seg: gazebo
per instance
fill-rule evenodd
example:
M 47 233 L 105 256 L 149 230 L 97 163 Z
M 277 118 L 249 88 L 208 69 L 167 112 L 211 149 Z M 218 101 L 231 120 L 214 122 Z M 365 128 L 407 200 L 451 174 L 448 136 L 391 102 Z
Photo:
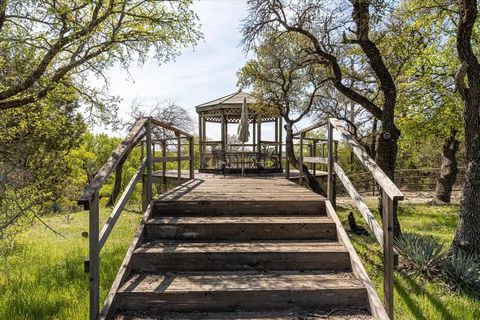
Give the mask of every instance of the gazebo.
M 228 124 L 238 124 L 240 119 L 242 106 L 244 99 L 246 99 L 249 113 L 250 134 L 253 142 L 244 144 L 247 155 L 255 154 L 259 154 L 267 150 L 276 158 L 274 164 L 263 169 L 272 172 L 282 172 L 282 118 L 278 115 L 269 115 L 261 114 L 255 110 L 254 106 L 258 103 L 256 99 L 246 92 L 240 90 L 236 92 L 228 95 L 196 106 L 196 110 L 199 118 L 199 148 L 200 172 L 210 172 L 214 170 L 215 166 L 212 149 L 219 148 L 225 154 L 235 151 L 242 150 L 243 145 L 237 141 L 228 141 Z M 207 123 L 215 123 L 220 124 L 221 140 L 207 140 Z M 262 140 L 262 124 L 267 123 L 274 123 L 274 140 Z M 236 136 L 236 128 L 234 133 Z

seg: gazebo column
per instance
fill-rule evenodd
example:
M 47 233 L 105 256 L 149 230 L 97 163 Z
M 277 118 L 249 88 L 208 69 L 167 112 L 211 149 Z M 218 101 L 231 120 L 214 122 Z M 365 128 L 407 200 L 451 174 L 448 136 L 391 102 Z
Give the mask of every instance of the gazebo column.
M 279 121 L 279 133 L 278 131 L 279 139 L 279 154 L 280 164 L 280 168 L 282 168 L 282 161 L 283 137 L 283 120 L 280 116 Z
M 278 153 L 278 130 L 279 124 L 278 122 L 279 118 L 275 118 L 275 137 L 274 141 L 276 142 L 275 147 L 275 153 Z
M 226 118 L 223 110 L 222 109 L 221 122 L 221 144 L 222 152 L 225 152 L 226 150 L 226 132 L 225 128 L 226 124 Z
M 257 125 L 257 152 L 261 152 L 261 127 L 262 121 L 261 116 L 258 120 Z
M 253 146 L 252 150 L 255 151 L 256 149 L 256 120 L 255 115 L 252 120 L 252 125 L 253 139 L 252 137 Z
M 203 161 L 203 126 L 202 121 L 203 119 L 201 115 L 199 114 L 198 118 L 199 136 L 199 164 L 200 164 L 199 168 L 202 169 L 204 168 Z

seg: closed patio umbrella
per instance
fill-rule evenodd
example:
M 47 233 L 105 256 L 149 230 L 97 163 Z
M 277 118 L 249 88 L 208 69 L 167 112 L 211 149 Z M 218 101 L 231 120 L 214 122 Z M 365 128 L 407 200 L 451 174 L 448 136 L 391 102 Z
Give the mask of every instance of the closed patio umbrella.
M 245 97 L 242 106 L 241 116 L 237 132 L 238 138 L 242 143 L 242 176 L 244 173 L 244 163 L 243 159 L 244 153 L 244 145 L 249 139 L 249 121 L 248 108 L 246 100 L 246 98 Z

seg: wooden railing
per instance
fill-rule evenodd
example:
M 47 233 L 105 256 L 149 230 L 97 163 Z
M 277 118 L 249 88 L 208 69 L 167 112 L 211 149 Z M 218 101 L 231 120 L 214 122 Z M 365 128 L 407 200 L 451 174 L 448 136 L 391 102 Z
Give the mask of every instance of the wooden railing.
M 326 165 L 328 174 L 327 181 L 327 191 L 328 199 L 335 209 L 336 203 L 336 179 L 340 180 L 357 207 L 373 233 L 377 241 L 383 247 L 384 277 L 384 304 L 389 318 L 393 320 L 394 261 L 395 251 L 393 247 L 393 216 L 396 206 L 396 202 L 405 198 L 403 194 L 368 154 L 365 150 L 343 125 L 342 121 L 334 118 L 330 118 L 327 124 L 321 124 L 315 125 L 300 131 L 295 134 L 300 140 L 300 154 L 299 159 L 301 164 L 305 163 Z M 358 159 L 364 168 L 368 170 L 379 187 L 382 193 L 382 228 L 377 222 L 374 216 L 361 197 L 359 193 L 349 179 L 340 165 L 337 161 L 337 141 L 333 139 L 334 129 L 345 144 L 350 147 L 353 153 Z M 304 158 L 303 151 L 304 140 L 307 139 L 306 134 L 310 131 L 326 125 L 328 126 L 327 137 L 327 158 L 313 156 Z M 300 170 L 300 182 L 302 178 L 302 173 Z
M 177 162 L 179 182 L 181 179 L 181 161 L 189 161 L 189 178 L 194 179 L 194 165 L 193 136 L 168 124 L 164 123 L 152 118 L 139 118 L 130 130 L 127 136 L 118 146 L 90 183 L 85 189 L 78 202 L 85 210 L 89 210 L 89 254 L 85 261 L 85 271 L 90 274 L 89 320 L 98 320 L 99 312 L 99 295 L 100 253 L 133 192 L 138 181 L 142 179 L 142 206 L 144 210 L 152 199 L 153 173 L 153 163 L 158 162 L 162 163 L 162 175 L 166 175 L 166 162 Z M 134 147 L 140 143 L 142 147 L 142 155 L 139 167 L 128 183 L 123 193 L 115 205 L 110 215 L 99 233 L 99 212 L 100 190 L 112 173 L 123 164 Z M 166 140 L 176 140 L 177 152 L 175 157 L 166 157 Z M 164 137 L 155 140 L 155 129 L 160 129 L 174 135 L 174 138 Z M 182 139 L 187 140 L 189 147 L 189 155 L 183 157 L 181 153 Z M 160 144 L 161 157 L 155 157 L 155 148 L 156 144 Z

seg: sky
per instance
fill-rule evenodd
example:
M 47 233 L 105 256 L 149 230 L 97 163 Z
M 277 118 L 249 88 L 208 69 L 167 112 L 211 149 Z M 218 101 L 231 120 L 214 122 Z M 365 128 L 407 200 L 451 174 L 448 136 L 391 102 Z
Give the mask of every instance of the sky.
M 127 114 L 133 101 L 138 101 L 145 105 L 154 105 L 157 101 L 172 100 L 189 111 L 196 124 L 197 118 L 194 107 L 208 101 L 237 91 L 237 71 L 247 62 L 247 56 L 240 45 L 241 37 L 241 21 L 247 14 L 246 2 L 242 0 L 201 0 L 194 3 L 193 9 L 199 16 L 203 38 L 196 47 L 185 48 L 175 60 L 159 66 L 156 61 L 150 61 L 140 68 L 134 66 L 127 72 L 119 68 L 113 68 L 106 73 L 109 79 L 109 93 L 122 98 L 119 108 L 119 117 L 128 119 Z M 95 131 L 109 132 L 109 128 L 96 128 Z M 211 135 L 215 135 L 216 131 L 213 127 Z
M 247 15 L 247 5 L 245 0 L 202 0 L 194 2 L 192 9 L 197 13 L 200 21 L 203 37 L 196 46 L 183 49 L 177 59 L 161 65 L 153 60 L 140 67 L 133 63 L 128 73 L 117 66 L 106 72 L 109 83 L 109 93 L 122 99 L 119 108 L 118 116 L 122 119 L 129 119 L 128 113 L 134 101 L 146 106 L 154 105 L 158 102 L 167 101 L 174 101 L 189 111 L 194 121 L 194 127 L 192 131 L 198 132 L 197 123 L 198 116 L 195 111 L 195 106 L 214 99 L 233 93 L 237 91 L 237 73 L 249 58 L 240 44 L 241 40 L 241 22 Z M 216 140 L 220 140 L 220 125 L 214 124 L 207 124 L 207 137 Z M 266 140 L 274 140 L 274 124 L 263 124 L 262 129 L 262 137 Z M 126 132 L 114 132 L 109 128 L 98 127 L 92 129 L 96 133 L 104 132 L 113 135 L 124 136 Z M 303 120 L 297 124 L 298 129 L 309 125 L 310 120 Z M 237 132 L 235 126 L 229 125 L 229 133 Z

